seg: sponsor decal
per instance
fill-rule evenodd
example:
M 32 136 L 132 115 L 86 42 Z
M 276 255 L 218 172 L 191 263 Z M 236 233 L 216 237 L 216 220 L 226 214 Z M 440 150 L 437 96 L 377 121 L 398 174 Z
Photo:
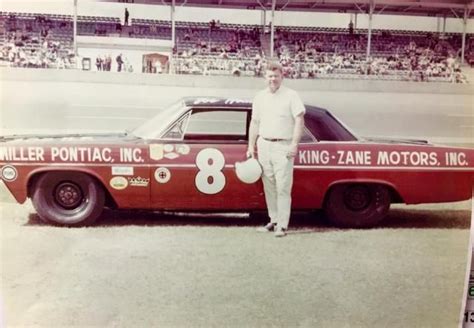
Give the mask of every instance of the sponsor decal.
M 250 101 L 248 100 L 239 99 L 233 98 L 235 99 L 231 98 L 225 100 L 225 104 L 250 104 Z
M 10 165 L 5 165 L 7 166 L 3 166 L 1 170 L 1 175 L 2 179 L 8 182 L 15 181 L 18 175 L 17 171 L 15 167 Z
M 146 178 L 136 177 L 132 177 L 134 178 L 128 178 L 128 181 L 130 186 L 143 187 L 147 187 L 150 179 Z
M 113 152 L 111 147 L 90 147 L 74 146 L 52 147 L 39 147 L 35 146 L 27 147 L 19 147 L 13 146 L 11 147 L 0 147 L 0 161 L 6 161 L 10 162 L 15 161 L 48 162 L 75 162 L 80 163 L 84 162 L 103 163 L 112 163 L 116 162 L 123 163 L 143 163 L 142 149 L 138 147 L 121 147 Z
M 119 175 L 126 176 L 130 176 L 134 174 L 134 168 L 129 166 L 112 166 L 112 175 Z
M 159 183 L 166 183 L 170 180 L 171 176 L 170 170 L 164 167 L 161 167 L 156 169 L 154 174 L 155 180 Z
M 164 156 L 165 158 L 170 159 L 175 159 L 179 157 L 179 155 L 173 152 L 169 152 L 171 153 L 166 153 Z
M 164 158 L 170 159 L 172 160 L 177 158 L 181 155 L 186 155 L 190 153 L 190 148 L 188 145 L 184 144 L 172 145 L 174 144 L 156 144 L 154 145 L 150 145 L 150 158 L 153 160 L 160 160 Z
M 219 102 L 219 99 L 211 98 L 198 98 L 196 99 L 195 99 L 193 104 L 195 105 L 202 104 L 210 104 Z
M 188 145 L 184 144 L 179 144 L 181 145 L 177 145 L 176 148 L 177 153 L 178 153 L 182 155 L 188 155 L 190 151 L 190 147 Z
M 161 144 L 151 144 L 150 146 L 149 144 L 150 158 L 153 160 L 161 160 L 163 157 L 163 151 L 164 153 L 163 145 Z
M 331 152 L 327 150 L 300 150 L 298 153 L 298 163 L 301 165 L 318 165 L 341 166 L 371 166 L 384 167 L 389 166 L 412 167 L 464 167 L 469 166 L 465 152 L 452 152 L 448 151 L 444 153 L 423 151 L 392 151 L 382 150 L 378 151 L 360 150 L 339 150 Z
M 122 190 L 128 187 L 128 181 L 125 177 L 119 176 L 115 177 L 113 177 L 110 181 L 110 183 L 109 183 L 111 187 L 117 190 Z

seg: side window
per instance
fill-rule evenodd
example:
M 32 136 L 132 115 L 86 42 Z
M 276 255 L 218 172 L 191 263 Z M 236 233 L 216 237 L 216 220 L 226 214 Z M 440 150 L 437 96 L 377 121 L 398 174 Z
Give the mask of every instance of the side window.
M 309 131 L 306 127 L 304 127 L 301 139 L 300 138 L 300 143 L 310 143 L 316 141 L 316 140 Z
M 189 119 L 190 114 L 188 111 L 188 113 L 179 119 L 174 125 L 169 128 L 167 132 L 163 135 L 162 139 L 182 140 L 183 138 L 185 129 Z
M 227 110 L 195 110 L 191 115 L 185 131 L 184 139 L 189 140 L 227 140 L 242 141 L 247 140 L 247 111 Z

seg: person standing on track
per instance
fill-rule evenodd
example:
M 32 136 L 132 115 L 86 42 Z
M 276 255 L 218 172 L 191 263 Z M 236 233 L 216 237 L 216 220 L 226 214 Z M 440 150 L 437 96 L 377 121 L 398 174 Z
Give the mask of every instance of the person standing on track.
M 293 180 L 293 163 L 298 150 L 298 144 L 302 135 L 304 124 L 305 107 L 297 92 L 282 85 L 283 75 L 283 67 L 278 63 L 269 63 L 266 68 L 266 79 L 268 87 L 258 92 L 253 101 L 252 110 L 252 119 L 250 124 L 247 156 L 255 158 L 255 147 L 257 143 L 258 158 L 263 170 L 263 180 L 265 196 L 270 222 L 263 227 L 259 227 L 256 231 L 263 232 L 275 231 L 275 237 L 282 237 L 286 235 L 291 211 L 291 192 Z

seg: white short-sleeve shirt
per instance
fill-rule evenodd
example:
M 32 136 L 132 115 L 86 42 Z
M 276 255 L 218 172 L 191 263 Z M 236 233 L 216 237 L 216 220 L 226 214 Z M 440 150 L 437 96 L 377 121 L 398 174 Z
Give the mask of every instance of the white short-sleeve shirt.
M 292 140 L 295 122 L 295 118 L 299 115 L 305 112 L 305 107 L 297 92 L 284 86 L 280 86 L 274 94 L 267 88 L 258 92 L 253 100 L 252 111 L 252 119 L 259 121 L 259 129 L 258 133 L 262 138 L 277 139 L 285 139 Z

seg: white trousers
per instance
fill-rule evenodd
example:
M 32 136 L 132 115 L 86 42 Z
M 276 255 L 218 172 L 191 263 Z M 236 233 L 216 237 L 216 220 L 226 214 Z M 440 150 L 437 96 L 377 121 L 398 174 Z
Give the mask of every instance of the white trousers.
M 288 158 L 287 156 L 289 149 L 290 141 L 279 141 L 273 142 L 265 140 L 260 137 L 257 142 L 258 152 L 258 159 L 263 169 L 263 175 L 262 177 L 268 214 L 272 223 L 276 223 L 280 227 L 287 229 L 289 223 L 291 208 L 291 193 L 293 181 L 293 168 L 294 158 Z

